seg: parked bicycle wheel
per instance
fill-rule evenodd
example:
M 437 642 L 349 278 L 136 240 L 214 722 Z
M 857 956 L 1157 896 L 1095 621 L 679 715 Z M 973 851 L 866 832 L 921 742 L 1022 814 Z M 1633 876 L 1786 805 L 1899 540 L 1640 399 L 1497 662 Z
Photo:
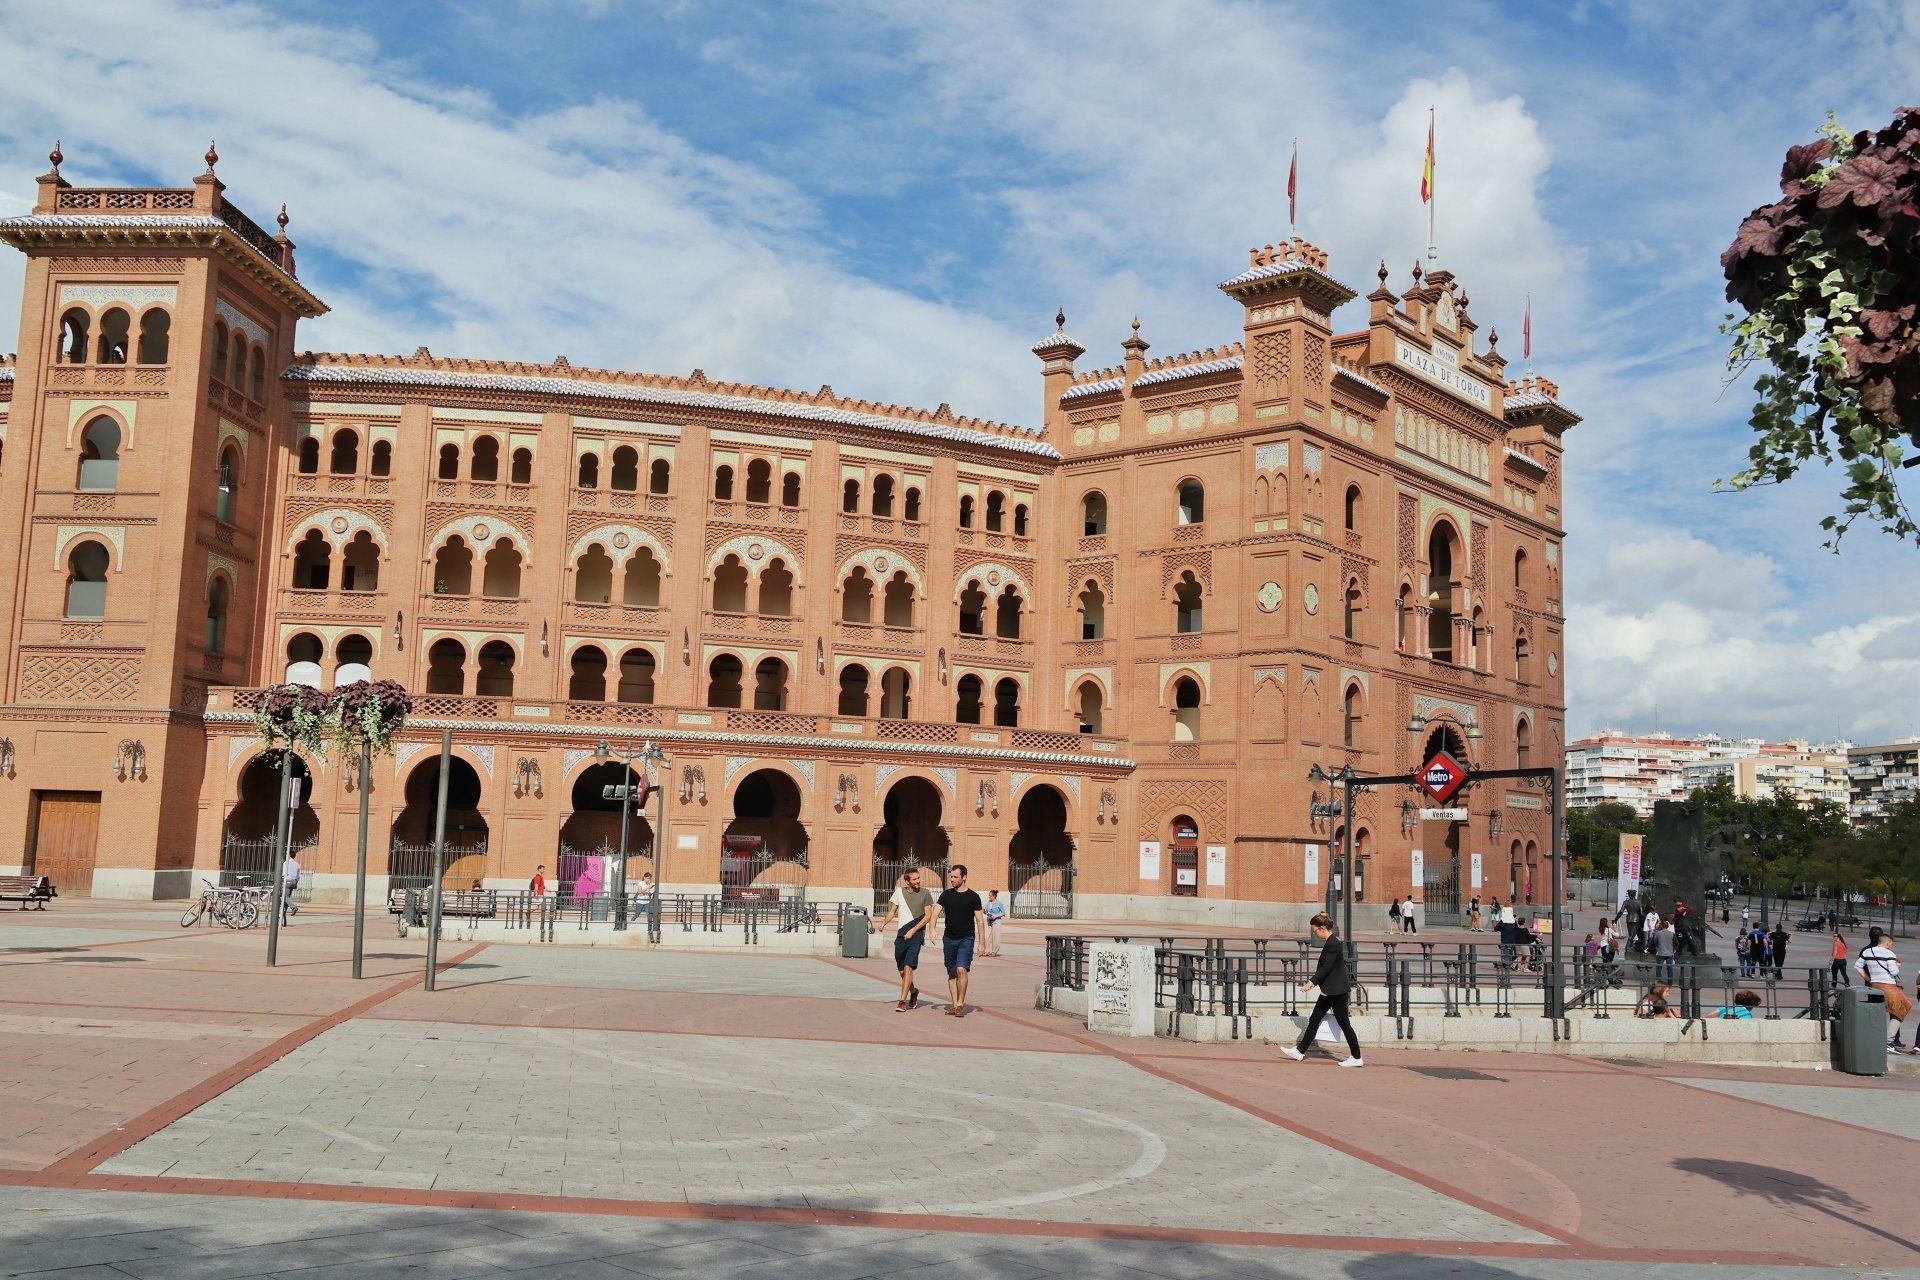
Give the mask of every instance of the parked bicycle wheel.
M 225 923 L 231 928 L 238 930 L 246 929 L 257 923 L 260 915 L 259 907 L 252 898 L 245 897 L 235 899 L 228 919 Z
M 191 927 L 199 921 L 207 908 L 206 897 L 197 898 L 193 903 L 181 916 L 180 925 L 184 928 Z

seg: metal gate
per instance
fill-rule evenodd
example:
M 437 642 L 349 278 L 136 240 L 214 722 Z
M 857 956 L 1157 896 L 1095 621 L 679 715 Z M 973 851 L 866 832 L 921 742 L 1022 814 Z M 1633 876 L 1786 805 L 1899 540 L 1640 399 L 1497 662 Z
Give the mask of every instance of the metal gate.
M 1021 919 L 1064 920 L 1073 919 L 1073 897 L 1074 865 L 1045 863 L 1017 864 L 1009 865 L 1008 909 L 1011 917 Z
M 414 844 L 395 842 L 390 845 L 388 864 L 388 888 L 407 888 L 424 889 L 430 884 L 433 862 L 433 847 L 431 843 Z M 465 881 L 475 878 L 457 865 L 464 860 L 477 858 L 483 862 L 488 850 L 487 841 L 483 839 L 472 845 L 456 845 L 449 843 L 444 846 L 442 869 L 443 888 L 462 889 L 468 887 Z
M 604 843 L 593 849 L 576 848 L 562 842 L 559 847 L 553 876 L 550 882 L 551 890 L 561 898 L 607 896 L 612 893 L 611 870 L 619 857 L 616 847 Z M 654 868 L 651 846 L 626 851 L 626 881 L 629 894 L 636 891 L 642 876 L 653 877 Z
M 1459 925 L 1464 923 L 1461 912 L 1460 879 L 1460 866 L 1457 858 L 1450 858 L 1448 867 L 1436 869 L 1428 867 L 1423 884 L 1424 919 L 1428 924 Z
M 221 888 L 244 883 L 276 884 L 281 860 L 276 836 L 245 838 L 228 835 L 223 839 L 218 881 Z M 312 868 L 304 867 L 301 888 L 293 895 L 296 902 L 308 902 L 312 891 Z M 317 838 L 311 836 L 294 843 L 293 850 L 297 858 L 317 843 Z M 192 892 L 200 891 L 197 884 Z
M 724 850 L 721 860 L 721 886 L 723 899 L 768 902 L 805 899 L 810 866 L 806 854 L 781 854 Z
M 927 860 L 915 858 L 876 860 L 872 864 L 872 878 L 875 918 L 884 912 L 901 875 L 917 868 L 921 873 L 921 887 L 937 896 L 944 887 L 951 859 Z

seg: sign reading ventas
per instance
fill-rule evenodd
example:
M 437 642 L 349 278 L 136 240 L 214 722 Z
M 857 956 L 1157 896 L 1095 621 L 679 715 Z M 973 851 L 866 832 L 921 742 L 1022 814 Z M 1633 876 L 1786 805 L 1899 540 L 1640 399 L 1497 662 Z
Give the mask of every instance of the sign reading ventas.
M 1419 785 L 1438 805 L 1445 806 L 1468 780 L 1467 770 L 1445 750 L 1438 750 L 1422 765 L 1416 777 Z

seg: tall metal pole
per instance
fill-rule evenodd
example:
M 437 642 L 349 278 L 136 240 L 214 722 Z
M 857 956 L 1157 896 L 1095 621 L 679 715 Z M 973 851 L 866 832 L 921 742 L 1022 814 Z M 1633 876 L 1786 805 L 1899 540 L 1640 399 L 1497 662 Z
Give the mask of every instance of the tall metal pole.
M 1564 984 L 1562 974 L 1562 903 L 1564 899 L 1564 816 L 1561 792 L 1562 774 L 1558 766 L 1551 769 L 1549 784 L 1550 827 L 1552 844 L 1551 931 L 1547 1004 L 1547 1015 L 1555 1019 L 1564 1016 Z
M 1355 892 L 1353 854 L 1353 776 L 1350 768 L 1344 770 L 1342 818 L 1343 822 L 1343 919 L 1341 929 L 1349 961 L 1350 972 L 1357 973 L 1358 965 L 1357 951 L 1353 933 L 1353 912 Z
M 362 741 L 358 785 L 359 792 L 357 853 L 354 902 L 352 978 L 362 978 L 364 945 L 369 814 L 369 794 L 371 779 L 371 742 Z
M 634 772 L 632 766 L 633 754 L 630 749 L 614 754 L 622 762 L 624 775 L 620 788 L 621 814 L 618 854 L 614 874 L 613 930 L 620 931 L 627 930 L 626 891 L 626 866 L 629 835 L 629 821 L 634 799 L 632 792 L 632 780 Z
M 442 912 L 440 884 L 443 872 L 445 828 L 452 749 L 452 730 L 443 730 L 437 795 L 434 840 L 432 846 L 431 879 L 428 889 L 430 900 L 425 983 L 425 990 L 432 991 L 436 989 L 438 949 Z
M 293 753 L 290 748 L 282 751 L 277 828 L 275 846 L 278 857 L 271 871 L 274 892 L 268 900 L 271 910 L 267 936 L 267 962 L 269 966 L 277 966 L 277 949 L 280 920 L 283 910 L 282 895 L 286 892 L 283 869 L 289 847 L 291 820 L 290 788 L 292 781 Z
M 649 935 L 652 942 L 659 943 L 661 938 L 661 909 L 664 892 L 664 862 L 667 840 L 666 783 L 670 777 L 671 761 L 663 755 L 658 760 L 659 819 L 654 842 L 653 873 L 654 886 L 649 905 Z

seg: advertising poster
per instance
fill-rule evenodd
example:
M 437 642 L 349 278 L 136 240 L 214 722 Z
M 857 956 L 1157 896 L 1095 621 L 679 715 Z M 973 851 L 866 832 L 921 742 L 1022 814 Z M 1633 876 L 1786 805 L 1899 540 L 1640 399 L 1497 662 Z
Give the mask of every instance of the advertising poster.
M 1470 888 L 1477 891 L 1482 887 L 1483 879 L 1483 870 L 1482 855 L 1478 853 L 1470 854 Z
M 1643 836 L 1636 834 L 1624 834 L 1619 835 L 1619 872 L 1617 880 L 1616 909 L 1623 905 L 1629 897 L 1637 894 L 1641 878 Z
M 1424 888 L 1424 855 L 1422 850 L 1416 849 L 1411 851 L 1410 858 L 1411 862 L 1410 883 L 1417 891 Z
M 1157 841 L 1141 841 L 1139 847 L 1139 880 L 1159 882 L 1160 874 L 1161 843 Z
M 1206 849 L 1206 882 L 1208 886 L 1224 887 L 1226 883 L 1226 847 L 1222 845 L 1209 845 Z
M 1320 847 L 1315 844 L 1307 844 L 1304 850 L 1304 883 L 1311 885 L 1319 883 L 1320 877 Z

